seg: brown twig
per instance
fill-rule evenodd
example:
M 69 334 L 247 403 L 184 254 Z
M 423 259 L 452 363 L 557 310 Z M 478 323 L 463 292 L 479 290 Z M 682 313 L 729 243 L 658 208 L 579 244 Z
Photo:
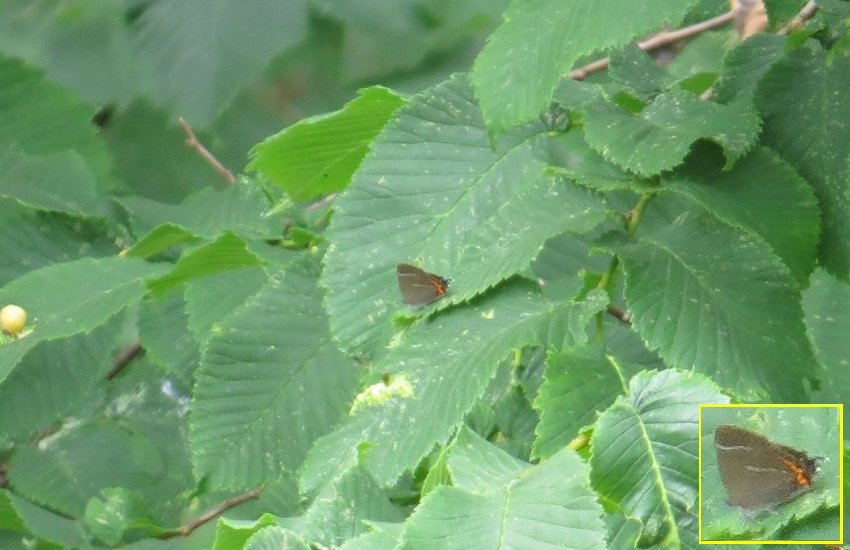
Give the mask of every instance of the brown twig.
M 236 181 L 234 174 L 219 161 L 197 138 L 186 120 L 180 117 L 178 122 L 187 136 L 185 143 L 194 150 L 209 164 L 220 174 L 225 178 L 229 185 L 234 185 Z
M 790 21 L 776 33 L 780 35 L 787 35 L 801 27 L 807 20 L 812 18 L 817 11 L 818 7 L 814 1 L 810 0 L 804 6 L 798 14 L 793 17 Z
M 622 322 L 626 324 L 631 324 L 631 317 L 629 313 L 622 309 L 618 307 L 610 304 L 607 308 L 608 313 Z
M 651 51 L 660 47 L 723 25 L 734 19 L 734 11 L 730 11 L 721 15 L 699 23 L 673 31 L 662 32 L 644 41 L 638 43 L 638 47 L 642 50 L 647 51 Z M 609 58 L 603 58 L 574 70 L 569 73 L 570 78 L 576 80 L 581 80 L 585 78 L 589 75 L 604 69 L 608 66 Z
M 790 21 L 776 33 L 781 36 L 789 34 L 802 26 L 805 22 L 807 20 L 814 16 L 818 8 L 814 1 L 810 0 Z M 712 86 L 700 94 L 700 99 L 705 100 L 709 100 L 713 98 L 715 93 L 715 88 Z
M 127 364 L 142 351 L 142 343 L 137 341 L 123 348 L 116 357 L 114 361 L 111 369 L 106 376 L 107 380 L 111 380 L 120 373 Z
M 259 487 L 223 501 L 215 508 L 203 514 L 194 520 L 173 530 L 167 531 L 159 535 L 159 539 L 167 539 L 179 536 L 188 536 L 195 530 L 202 525 L 219 516 L 228 510 L 251 500 L 258 499 L 265 487 Z

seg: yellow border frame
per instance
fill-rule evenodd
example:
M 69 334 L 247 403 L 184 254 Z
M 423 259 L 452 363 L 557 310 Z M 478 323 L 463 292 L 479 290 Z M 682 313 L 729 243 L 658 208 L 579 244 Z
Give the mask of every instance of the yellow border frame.
M 698 490 L 698 544 L 821 544 L 844 545 L 844 495 L 843 491 L 844 485 L 844 437 L 843 404 L 698 404 L 698 461 L 699 467 Z M 703 540 L 702 535 L 702 424 L 702 412 L 704 408 L 837 408 L 839 418 L 839 540 L 823 541 L 801 541 L 797 540 L 783 541 L 745 540 L 746 541 L 724 540 L 717 541 L 709 540 Z

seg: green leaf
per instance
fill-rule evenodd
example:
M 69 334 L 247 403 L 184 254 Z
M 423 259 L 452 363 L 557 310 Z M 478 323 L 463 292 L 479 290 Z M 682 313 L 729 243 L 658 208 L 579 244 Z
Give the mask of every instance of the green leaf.
M 215 241 L 186 253 L 174 266 L 168 274 L 150 281 L 147 285 L 156 293 L 162 293 L 193 279 L 200 278 L 225 271 L 247 267 L 261 265 L 262 261 L 247 249 L 245 241 L 228 231 Z
M 209 239 L 216 238 L 226 229 L 249 238 L 265 238 L 280 235 L 279 221 L 268 215 L 269 204 L 258 185 L 240 183 L 218 191 L 207 188 L 190 196 L 179 205 L 170 205 L 135 196 L 116 199 L 129 213 L 135 234 L 140 235 L 157 229 L 164 224 L 170 224 L 182 228 L 195 235 Z
M 459 277 L 452 290 L 460 297 L 481 289 L 484 281 L 493 284 L 525 268 L 541 249 L 547 239 L 562 232 L 580 233 L 589 230 L 605 219 L 607 209 L 601 197 L 575 185 L 566 178 L 557 176 L 535 178 L 523 189 L 517 189 L 514 196 L 494 212 L 489 219 L 483 220 L 466 234 L 466 242 L 457 251 L 459 258 L 454 269 L 461 274 L 473 274 L 474 281 L 470 281 L 468 277 Z M 505 162 L 534 166 L 530 171 L 537 171 L 534 161 L 524 152 L 513 155 L 505 155 Z M 527 174 L 516 174 L 518 180 L 523 179 Z M 508 172 L 503 177 L 513 176 Z
M 371 531 L 348 540 L 344 544 L 339 547 L 339 550 L 394 550 L 398 547 L 400 535 L 387 532 L 388 531 Z
M 5 437 L 17 440 L 33 437 L 86 401 L 95 389 L 102 389 L 106 382 L 105 377 L 112 367 L 116 329 L 114 322 L 91 330 L 91 334 L 79 334 L 66 339 L 42 342 L 23 358 L 19 367 L 13 370 L 0 386 L 0 432 Z
M 775 538 L 782 540 L 799 541 L 815 540 L 820 541 L 838 541 L 841 536 L 838 527 L 841 523 L 841 514 L 837 505 L 815 515 L 808 516 L 804 521 L 790 521 L 776 533 Z M 812 546 L 801 545 L 803 550 L 808 550 Z M 791 548 L 787 544 L 785 548 Z M 824 548 L 830 549 L 830 545 Z
M 846 3 L 841 0 L 818 0 L 817 5 L 818 9 L 800 30 L 792 34 L 792 39 L 796 39 L 798 43 L 814 35 L 821 35 L 825 38 L 824 43 L 833 46 L 830 55 L 845 55 L 846 50 L 845 39 L 847 31 L 846 21 L 850 15 L 850 10 Z M 835 43 L 831 42 L 837 39 Z
M 764 4 L 769 20 L 771 30 L 778 30 L 787 23 L 800 11 L 801 7 L 799 3 L 793 0 L 765 0 Z M 762 33 L 755 36 L 772 36 L 767 33 Z M 752 36 L 747 40 L 753 40 Z
M 486 549 L 517 548 L 594 549 L 605 547 L 605 527 L 601 520 L 602 508 L 596 501 L 594 493 L 586 487 L 587 467 L 572 450 L 566 449 L 539 465 L 523 464 L 468 430 L 462 429 L 450 460 L 453 478 L 458 481 L 454 487 L 440 487 L 423 500 L 406 524 L 402 539 L 404 548 Z
M 281 469 L 293 470 L 298 467 L 315 439 L 329 430 L 349 408 L 358 371 L 334 346 L 327 335 L 327 319 L 321 307 L 321 294 L 316 287 L 317 259 L 304 257 L 270 280 L 255 295 L 222 321 L 207 344 L 196 379 L 190 431 L 196 475 L 208 476 L 214 487 L 238 489 L 249 488 L 277 478 Z
M 27 530 L 21 518 L 12 505 L 9 493 L 5 490 L 0 491 L 0 530 L 7 531 L 12 531 L 18 533 L 27 533 Z
M 11 201 L 0 199 L 0 234 L 2 234 L 2 246 L 0 246 L 0 285 L 4 285 L 10 281 L 30 271 L 45 266 L 74 260 L 85 257 L 92 258 L 117 255 L 118 249 L 112 236 L 104 232 L 102 225 L 78 218 L 72 219 L 63 215 L 37 212 Z
M 635 44 L 629 44 L 609 55 L 608 73 L 611 79 L 629 88 L 638 97 L 645 100 L 649 100 L 666 88 L 671 80 L 667 74 L 648 53 L 642 50 Z
M 498 438 L 497 445 L 502 449 L 512 455 L 526 459 L 530 457 L 534 439 L 534 430 L 539 421 L 539 415 L 534 409 L 523 387 L 517 385 L 509 388 L 493 405 L 496 427 L 498 431 Z
M 734 98 L 753 98 L 759 83 L 770 68 L 783 55 L 786 44 L 786 38 L 774 34 L 766 33 L 761 33 L 747 39 L 729 52 L 724 60 L 724 65 L 720 79 L 715 88 L 718 103 L 726 104 Z
M 96 420 L 77 426 L 69 426 L 47 446 L 19 448 L 12 457 L 9 477 L 10 483 L 17 493 L 27 498 L 70 516 L 83 516 L 89 498 L 100 496 L 101 489 L 120 486 L 133 491 L 144 491 L 165 474 L 166 465 L 156 446 L 144 435 L 123 428 L 106 420 Z
M 302 513 L 309 503 L 301 497 L 298 489 L 296 475 L 286 473 L 282 473 L 277 479 L 265 485 L 264 488 L 257 501 L 258 508 L 279 516 L 290 516 Z
M 261 529 L 249 537 L 244 546 L 244 550 L 310 550 L 310 545 L 302 538 L 298 535 L 290 531 L 277 526 L 269 526 Z
M 699 139 L 709 139 L 723 147 L 728 167 L 751 148 L 759 132 L 758 117 L 748 102 L 741 101 L 725 106 L 703 101 L 690 93 L 671 90 L 660 95 L 637 115 L 631 115 L 608 100 L 599 99 L 583 106 L 585 113 L 585 133 L 588 143 L 608 160 L 624 168 L 644 176 L 650 176 L 673 168 L 682 163 L 694 142 Z
M 455 57 L 461 51 L 460 59 L 450 62 L 452 67 L 443 69 L 440 73 L 465 70 L 486 36 L 497 24 L 508 0 L 475 0 L 460 2 L 400 2 L 396 0 L 369 0 L 359 2 L 354 10 L 349 0 L 311 0 L 311 8 L 334 19 L 344 30 L 339 52 L 341 59 L 335 62 L 333 73 L 339 73 L 344 82 L 380 81 L 389 79 L 396 80 L 398 75 L 411 75 L 413 82 L 405 82 L 403 88 L 422 89 L 422 79 L 431 80 L 435 64 L 448 54 Z M 464 46 L 472 46 L 468 51 Z
M 103 491 L 104 499 L 96 498 L 90 499 L 86 506 L 83 521 L 87 528 L 101 540 L 111 546 L 118 544 L 134 518 L 135 499 L 131 493 L 121 488 L 110 488 Z
M 846 336 L 850 330 L 850 285 L 833 277 L 823 269 L 818 269 L 811 276 L 809 288 L 803 292 L 802 301 L 807 331 L 812 343 L 815 355 L 824 368 L 821 379 L 820 390 L 813 395 L 813 403 L 843 403 L 850 406 L 850 371 L 847 367 L 847 353 Z
M 131 436 L 139 442 L 138 448 L 152 448 L 156 451 L 138 462 L 131 456 L 123 459 L 133 465 L 139 470 L 131 471 L 129 478 L 113 485 L 131 490 L 143 503 L 137 507 L 132 527 L 153 534 L 157 533 L 157 525 L 170 527 L 174 525 L 173 518 L 190 511 L 196 506 L 206 508 L 218 503 L 220 496 L 208 493 L 196 499 L 191 496 L 198 490 L 192 474 L 192 467 L 187 439 L 187 417 L 191 396 L 191 386 L 162 373 L 147 355 L 140 355 L 109 382 L 106 405 L 98 405 L 91 413 L 96 420 L 104 411 L 120 431 Z M 107 452 L 104 461 L 115 460 Z M 99 464 L 99 456 L 94 459 L 95 465 Z M 112 431 L 112 424 L 103 431 Z M 137 477 L 144 480 L 136 485 Z M 79 437 L 71 432 L 70 438 Z
M 109 382 L 108 402 L 99 396 L 96 401 L 76 408 L 60 430 L 41 440 L 38 446 L 18 447 L 12 457 L 15 472 L 10 474 L 10 483 L 18 493 L 53 510 L 77 517 L 81 517 L 90 498 L 101 498 L 101 491 L 113 487 L 123 488 L 141 501 L 133 515 L 131 528 L 155 533 L 151 520 L 163 525 L 173 525 L 173 518 L 187 510 L 187 496 L 194 486 L 185 438 L 185 415 L 189 397 L 176 392 L 173 383 L 163 378 L 154 366 L 142 356 Z
M 547 240 L 532 266 L 534 274 L 543 287 L 543 292 L 548 295 L 556 295 L 561 290 L 564 298 L 573 298 L 583 288 L 584 278 L 590 273 L 604 273 L 609 264 L 610 256 L 592 248 L 592 241 L 606 230 L 612 230 L 607 224 L 599 227 L 599 235 L 596 230 L 590 234 L 577 235 L 564 233 Z
M 702 32 L 689 40 L 683 50 L 672 58 L 667 68 L 670 77 L 680 80 L 679 85 L 686 89 L 688 80 L 703 77 L 709 77 L 709 82 L 713 81 L 713 76 L 720 72 L 723 60 L 729 50 L 735 42 L 731 40 L 729 32 L 725 30 Z M 704 89 L 700 89 L 695 92 L 700 93 Z
M 640 365 L 643 370 L 663 369 L 667 367 L 656 353 L 649 350 L 636 331 L 630 325 L 607 315 L 605 326 L 605 342 L 609 353 L 619 365 L 628 367 Z
M 168 223 L 157 227 L 149 232 L 126 251 L 125 256 L 145 259 L 164 252 L 171 247 L 180 244 L 193 242 L 197 239 L 194 234 L 178 226 Z
M 147 354 L 167 373 L 185 384 L 190 385 L 193 379 L 193 371 L 200 361 L 199 346 L 188 326 L 188 317 L 186 313 L 183 292 L 171 292 L 158 300 L 152 297 L 142 302 L 138 323 L 139 337 Z
M 0 347 L 0 381 L 6 378 L 11 370 L 26 352 L 42 341 L 55 339 L 92 330 L 125 307 L 139 300 L 146 293 L 145 280 L 163 272 L 164 268 L 133 259 L 112 257 L 96 260 L 87 258 L 34 270 L 8 284 L 0 290 L 0 304 L 15 303 L 27 311 L 32 333 L 14 342 Z
M 803 382 L 815 362 L 805 337 L 799 293 L 788 270 L 759 237 L 727 225 L 698 205 L 682 197 L 663 195 L 654 199 L 642 218 L 636 240 L 615 246 L 625 271 L 625 296 L 634 326 L 651 349 L 656 349 L 668 365 L 683 369 L 696 369 L 745 399 L 763 399 L 768 396 L 779 402 L 806 402 L 808 398 Z
M 268 281 L 268 276 L 262 268 L 255 266 L 230 270 L 210 275 L 201 279 L 195 279 L 188 282 L 185 293 L 186 299 L 186 310 L 189 317 L 189 327 L 198 342 L 205 342 L 213 332 L 213 328 L 235 309 L 251 298 Z
M 765 240 L 788 266 L 797 282 L 803 286 L 814 266 L 820 225 L 817 200 L 808 184 L 784 161 L 768 149 L 759 147 L 738 162 L 730 170 L 721 170 L 718 162 L 700 162 L 696 159 L 663 181 L 663 187 L 686 194 L 725 222 L 756 234 Z
M 107 0 L 88 0 L 70 3 L 53 3 L 35 4 L 25 0 L 4 2 L 0 11 L 0 49 L 7 54 L 26 59 L 31 65 L 45 68 L 49 79 L 73 89 L 93 105 L 125 101 L 138 91 L 144 81 L 144 72 L 137 62 L 127 23 L 127 6 Z
M 531 120 L 548 106 L 558 81 L 582 56 L 613 46 L 617 46 L 657 29 L 666 24 L 677 24 L 694 2 L 674 2 L 650 1 L 639 4 L 625 0 L 602 2 L 584 2 L 580 0 L 534 0 L 513 2 L 505 14 L 505 22 L 490 36 L 473 69 L 473 82 L 489 127 L 498 132 Z
M 640 367 L 619 364 L 617 360 L 598 345 L 588 345 L 549 354 L 543 384 L 533 405 L 540 413 L 540 421 L 535 430 L 534 456 L 544 459 L 556 453 L 578 435 L 581 430 L 595 422 L 597 414 L 610 406 L 618 395 L 625 393 L 627 381 Z
M 554 98 L 554 104 L 566 109 L 573 109 L 587 102 L 605 95 L 605 89 L 602 85 L 568 78 L 560 81 L 555 91 Z
M 267 513 L 262 515 L 255 521 L 240 520 L 223 517 L 218 522 L 213 550 L 228 550 L 234 548 L 243 548 L 252 535 L 259 532 L 264 529 L 276 526 L 275 517 Z
M 21 153 L 13 148 L 0 149 L 0 195 L 11 198 L 27 206 L 40 210 L 63 212 L 73 216 L 104 217 L 108 215 L 107 206 L 104 199 L 98 195 L 94 176 L 86 163 L 79 154 L 71 150 L 38 156 Z
M 481 300 L 471 307 L 447 311 L 424 323 L 414 326 L 375 367 L 379 372 L 388 372 L 395 378 L 405 378 L 412 390 L 412 397 L 397 397 L 378 406 L 362 409 L 333 432 L 319 440 L 311 450 L 303 468 L 302 485 L 309 490 L 326 479 L 335 477 L 354 463 L 359 442 L 363 442 L 367 468 L 381 485 L 389 485 L 396 481 L 405 469 L 411 469 L 438 443 L 444 443 L 481 396 L 494 375 L 501 360 L 510 352 L 526 345 L 562 345 L 586 340 L 585 325 L 608 301 L 602 293 L 591 293 L 584 302 L 548 302 L 522 282 L 505 286 L 490 300 Z M 427 417 L 428 423 L 418 422 Z
M 820 202 L 823 220 L 823 231 L 819 259 L 824 266 L 838 276 L 845 277 L 850 271 L 850 197 L 847 181 L 850 176 L 850 127 L 844 122 L 850 119 L 850 104 L 844 91 L 850 87 L 850 58 L 841 56 L 828 65 L 825 52 L 815 46 L 798 49 L 775 63 L 759 85 L 757 103 L 764 115 L 764 143 L 775 150 L 794 166 L 812 186 Z
M 152 65 L 153 97 L 196 126 L 204 127 L 231 102 L 241 87 L 259 75 L 273 57 L 296 44 L 305 37 L 307 29 L 307 3 L 303 0 L 295 0 L 281 3 L 274 0 L 251 0 L 235 4 L 226 0 L 164 0 L 146 8 L 138 21 L 137 44 L 139 55 Z
M 0 132 L 0 149 L 14 144 L 20 152 L 34 155 L 56 153 L 71 149 L 80 154 L 90 165 L 90 169 L 98 176 L 102 176 L 108 164 L 105 146 L 96 138 L 95 127 L 89 122 L 95 113 L 95 108 L 84 104 L 70 91 L 44 80 L 43 74 L 17 60 L 0 57 L 0 118 L 3 122 Z
M 320 488 L 310 507 L 303 516 L 292 518 L 280 518 L 279 523 L 321 546 L 328 547 L 337 547 L 343 542 L 365 532 L 367 522 L 401 522 L 404 517 L 402 510 L 392 503 L 386 491 L 380 488 L 368 473 L 359 467 L 351 470 L 339 479 Z
M 526 473 L 530 465 L 514 457 L 481 437 L 466 426 L 462 426 L 458 431 L 456 438 L 448 449 L 447 458 L 449 474 L 453 481 L 452 486 L 465 491 L 476 493 L 486 493 L 492 490 L 500 491 L 509 484 Z
M 426 477 L 422 484 L 420 493 L 423 497 L 438 487 L 451 484 L 451 477 L 448 468 L 447 459 L 448 461 L 448 452 L 453 444 L 449 444 L 438 454 L 436 459 L 430 468 Z
M 345 188 L 368 149 L 370 143 L 387 122 L 394 111 L 405 102 L 396 92 L 380 86 L 375 86 L 360 91 L 358 97 L 348 103 L 339 111 L 304 119 L 255 146 L 248 169 L 259 171 L 297 200 L 309 199 Z
M 74 521 L 36 505 L 24 499 L 9 491 L 3 491 L 3 495 L 8 499 L 12 507 L 27 529 L 41 539 L 59 545 L 63 548 L 77 548 L 82 547 L 84 543 L 79 525 Z
M 690 533 L 680 533 L 680 522 L 691 520 L 696 499 L 699 473 L 698 460 L 697 405 L 701 403 L 724 403 L 729 402 L 711 382 L 699 375 L 668 370 L 657 373 L 642 372 L 630 380 L 628 394 L 617 398 L 616 402 L 599 417 L 592 439 L 591 482 L 595 490 L 605 499 L 622 510 L 628 516 L 640 520 L 644 526 L 641 546 L 660 543 L 663 536 L 666 547 L 691 546 Z
M 620 189 L 629 189 L 635 187 L 636 176 L 608 161 L 588 145 L 583 132 L 580 128 L 575 128 L 559 136 L 554 140 L 550 149 L 557 158 L 559 166 L 550 170 L 562 173 L 584 186 L 601 191 L 608 191 Z
M 607 513 L 604 519 L 609 532 L 608 541 L 608 548 L 615 548 L 634 549 L 638 548 L 638 542 L 643 527 L 640 521 L 634 518 L 627 518 L 621 512 Z
M 328 289 L 327 304 L 333 333 L 345 350 L 369 355 L 379 349 L 391 336 L 390 315 L 402 305 L 396 284 L 396 264 L 410 261 L 453 280 L 451 293 L 437 307 L 465 300 L 525 268 L 548 237 L 565 231 L 582 232 L 599 222 L 606 212 L 602 199 L 570 183 L 544 175 L 544 163 L 539 159 L 532 141 L 522 140 L 498 153 L 492 150 L 470 88 L 461 76 L 414 96 L 380 134 L 340 201 L 327 235 L 332 244 L 326 258 L 322 284 Z

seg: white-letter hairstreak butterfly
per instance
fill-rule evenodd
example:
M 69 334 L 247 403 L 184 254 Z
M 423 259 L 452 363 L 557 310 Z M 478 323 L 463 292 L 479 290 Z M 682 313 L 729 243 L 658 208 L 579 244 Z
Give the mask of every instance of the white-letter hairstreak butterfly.
M 404 302 L 413 307 L 420 307 L 431 303 L 445 296 L 448 290 L 449 281 L 441 276 L 427 272 L 417 267 L 407 264 L 397 264 L 397 274 L 399 286 Z
M 729 504 L 747 509 L 763 508 L 786 502 L 802 491 L 809 488 L 818 469 L 816 459 L 811 458 L 801 451 L 775 443 L 756 433 L 733 425 L 718 425 L 715 430 L 715 444 L 719 471 L 728 495 Z

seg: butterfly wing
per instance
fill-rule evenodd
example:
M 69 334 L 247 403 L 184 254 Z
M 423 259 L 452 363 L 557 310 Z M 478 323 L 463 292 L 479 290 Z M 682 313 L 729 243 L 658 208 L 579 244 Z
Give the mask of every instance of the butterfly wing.
M 754 508 L 765 507 L 786 501 L 799 491 L 810 486 L 816 464 L 804 454 L 791 448 L 773 443 L 760 435 L 736 426 L 720 425 L 715 429 L 715 443 L 718 465 L 721 477 L 729 497 L 728 502 L 733 505 L 745 508 Z
M 400 290 L 405 303 L 414 307 L 419 307 L 427 305 L 441 298 L 446 294 L 448 287 L 448 281 L 440 276 L 429 273 L 415 266 L 408 264 L 397 264 L 397 276 Z

